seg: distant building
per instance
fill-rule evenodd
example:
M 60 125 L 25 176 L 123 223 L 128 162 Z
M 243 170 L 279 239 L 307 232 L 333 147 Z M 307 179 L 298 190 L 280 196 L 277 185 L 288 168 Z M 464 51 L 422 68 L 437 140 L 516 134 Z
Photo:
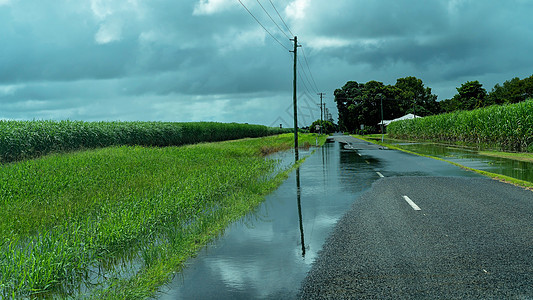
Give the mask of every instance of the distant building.
M 399 118 L 392 120 L 383 120 L 383 125 L 386 126 L 395 121 L 405 120 L 410 119 L 421 118 L 423 117 L 417 116 L 415 115 L 410 113 L 410 114 L 405 115 Z M 381 122 L 377 124 L 380 125 L 381 125 Z

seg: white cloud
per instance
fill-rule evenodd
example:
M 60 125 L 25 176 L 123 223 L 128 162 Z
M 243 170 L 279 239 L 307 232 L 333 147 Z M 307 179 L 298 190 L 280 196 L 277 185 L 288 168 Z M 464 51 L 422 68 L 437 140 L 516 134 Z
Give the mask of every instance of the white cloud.
M 0 96 L 14 95 L 13 94 L 19 89 L 23 87 L 19 85 L 0 85 Z
M 311 40 L 310 41 L 309 45 L 313 48 L 319 50 L 327 48 L 340 48 L 348 46 L 353 44 L 355 42 L 351 41 L 353 40 L 334 37 L 317 36 Z
M 209 15 L 217 13 L 226 10 L 231 4 L 235 5 L 235 1 L 229 0 L 200 0 L 195 6 L 193 13 L 193 15 Z
M 99 28 L 94 37 L 96 44 L 106 44 L 120 39 L 122 31 L 122 25 L 115 20 L 114 22 L 110 17 L 114 14 L 114 10 L 112 7 L 113 1 L 95 0 L 91 0 L 91 10 L 93 14 L 96 18 L 102 22 L 99 26 Z
M 91 0 L 91 9 L 94 15 L 95 16 L 100 19 L 104 19 L 108 16 L 113 14 L 113 10 L 111 7 L 111 2 L 102 0 Z
M 10 0 L 0 0 L 0 6 L 9 4 L 10 2 Z
M 124 1 L 91 0 L 90 10 L 93 16 L 97 20 L 98 30 L 94 37 L 97 44 L 104 44 L 119 40 L 121 40 L 123 35 L 124 24 L 128 24 L 128 27 L 132 30 L 137 30 L 136 25 L 141 24 L 144 20 L 147 9 L 137 0 L 127 0 L 125 4 Z
M 95 39 L 96 43 L 101 44 L 106 44 L 115 41 L 120 40 L 122 31 L 122 26 L 121 22 L 115 21 L 113 22 L 108 22 L 101 24 L 98 31 L 95 35 Z
M 286 7 L 285 12 L 289 17 L 295 19 L 300 20 L 305 18 L 306 16 L 306 10 L 309 6 L 309 4 L 310 0 L 295 0 L 295 1 L 291 3 Z
M 309 39 L 307 45 L 314 49 L 319 50 L 325 50 L 339 48 L 351 47 L 355 46 L 361 49 L 373 49 L 377 48 L 382 47 L 385 42 L 388 41 L 394 40 L 394 38 L 390 38 L 386 40 L 382 38 L 351 38 L 335 37 L 321 36 L 317 36 Z

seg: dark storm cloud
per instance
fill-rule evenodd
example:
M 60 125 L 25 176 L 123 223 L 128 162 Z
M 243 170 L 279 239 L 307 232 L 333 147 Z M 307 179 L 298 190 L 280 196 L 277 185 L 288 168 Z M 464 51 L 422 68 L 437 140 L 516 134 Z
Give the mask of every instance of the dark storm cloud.
M 202 54 L 202 51 L 193 51 L 180 45 L 182 41 L 186 43 L 190 36 L 181 36 L 173 33 L 180 27 L 178 22 L 167 22 L 171 11 L 175 13 L 174 18 L 178 18 L 183 5 L 176 4 L 163 10 L 153 12 L 154 6 L 138 12 L 133 7 L 125 8 L 118 4 L 116 8 L 102 8 L 103 12 L 99 12 L 86 1 L 77 2 L 63 1 L 52 1 L 42 5 L 36 5 L 27 1 L 18 1 L 0 8 L 2 23 L 8 25 L 0 27 L 0 33 L 5 44 L 0 53 L 0 63 L 5 67 L 0 77 L 0 81 L 9 83 L 41 80 L 58 81 L 89 79 L 103 79 L 121 77 L 146 71 L 163 71 L 178 67 L 186 61 L 202 61 L 191 54 Z M 124 5 L 132 5 L 129 1 Z M 157 22 L 153 18 L 161 18 Z
M 467 80 L 479 80 L 486 83 L 486 88 L 490 89 L 495 83 L 504 81 L 516 76 L 522 77 L 531 75 L 530 60 L 526 52 L 533 50 L 533 39 L 527 38 L 533 34 L 532 25 L 529 16 L 533 8 L 533 1 L 485 1 L 481 3 L 477 1 L 346 1 L 336 2 L 330 6 L 308 5 L 308 18 L 300 20 L 299 27 L 307 35 L 314 38 L 313 46 L 318 49 L 316 54 L 328 56 L 331 61 L 343 61 L 346 65 L 346 76 L 350 73 L 359 73 L 360 77 L 351 79 L 360 81 L 372 79 L 383 81 L 390 80 L 389 74 L 397 74 L 401 77 L 415 75 L 430 83 L 441 86 L 443 81 L 454 84 L 444 89 L 439 88 L 442 98 L 453 96 L 456 85 Z M 309 22 L 310 19 L 325 19 L 331 22 Z M 369 78 L 368 73 L 380 77 Z
M 257 120 L 268 125 L 287 110 L 292 93 L 292 72 L 291 43 L 268 18 L 256 1 L 242 1 L 278 40 L 272 39 L 236 0 L 189 0 L 185 1 L 147 0 L 106 1 L 102 0 L 59 1 L 0 0 L 0 101 L 4 109 L 0 111 L 0 118 L 41 118 L 205 120 L 252 122 Z M 409 0 L 382 0 L 376 1 L 342 0 L 336 1 L 302 0 L 283 1 L 274 0 L 279 12 L 303 45 L 318 88 L 327 95 L 328 106 L 334 112 L 332 91 L 351 79 L 361 82 L 372 80 L 394 83 L 397 77 L 418 76 L 443 99 L 454 95 L 456 87 L 466 80 L 479 80 L 488 88 L 516 76 L 531 76 L 530 54 L 533 49 L 533 22 L 530 17 L 533 1 L 525 0 L 502 1 L 444 0 L 431 1 Z M 301 77 L 298 91 L 315 95 L 314 87 L 305 86 Z M 267 1 L 261 1 L 278 23 L 279 18 Z
M 409 36 L 441 30 L 450 25 L 447 18 L 446 5 L 441 1 L 402 1 L 389 0 L 385 1 L 338 1 L 309 6 L 309 20 L 314 18 L 324 21 L 308 22 L 300 26 L 302 30 L 308 29 L 319 35 L 329 35 L 333 34 L 339 36 L 363 38 L 377 38 L 405 36 Z

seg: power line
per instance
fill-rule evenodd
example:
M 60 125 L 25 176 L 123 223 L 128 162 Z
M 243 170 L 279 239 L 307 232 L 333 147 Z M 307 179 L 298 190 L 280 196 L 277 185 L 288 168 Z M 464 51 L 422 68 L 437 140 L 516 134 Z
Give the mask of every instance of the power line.
M 311 88 L 313 87 L 305 70 L 302 66 L 302 64 L 301 64 L 299 59 L 298 58 L 298 63 L 300 67 L 300 69 L 302 69 L 304 76 L 303 76 L 307 81 L 307 82 Z M 304 83 L 305 85 L 305 81 L 301 81 Z M 318 90 L 315 90 L 315 92 L 318 92 Z M 311 92 L 309 92 L 309 89 L 308 90 L 308 91 L 310 94 Z M 300 77 L 302 77 L 301 75 Z
M 314 84 L 314 86 L 317 92 L 319 91 L 318 87 L 315 81 L 311 71 L 309 65 L 306 54 L 305 53 L 303 46 L 302 48 L 302 52 L 304 56 L 304 60 L 305 60 L 307 67 L 309 71 L 309 73 Z
M 301 80 L 298 82 L 301 82 L 306 90 L 309 94 L 313 94 L 312 93 L 309 89 L 305 82 L 306 81 Z M 298 69 L 298 73 L 300 76 L 301 78 L 302 76 L 302 75 L 300 71 L 300 69 Z
M 259 0 L 256 0 L 263 10 L 271 20 L 276 26 L 286 37 L 286 38 L 290 40 L 291 38 L 286 33 L 277 23 L 268 12 L 260 2 Z
M 283 19 L 279 12 L 276 8 L 272 1 L 270 0 L 269 1 L 279 17 L 282 22 L 291 35 L 291 36 L 295 36 L 290 29 Z
M 304 76 L 307 81 L 311 87 L 315 89 L 317 93 L 319 90 L 313 75 L 311 71 L 305 51 L 303 51 L 304 57 L 305 62 L 307 67 L 307 72 L 301 65 L 300 61 L 298 60 L 300 67 L 303 71 L 305 76 Z M 244 4 L 241 0 L 238 0 L 239 2 L 254 19 L 271 37 L 287 51 L 292 52 L 263 25 L 259 20 Z M 278 24 L 272 17 L 261 3 L 259 0 L 256 0 L 263 10 L 280 31 L 290 40 L 292 40 L 282 28 Z M 278 16 L 285 26 L 290 33 L 293 34 L 289 27 L 285 22 L 277 9 L 274 4 L 271 0 L 269 0 L 270 3 L 278 15 Z M 309 73 L 309 76 L 306 74 Z
M 253 14 L 242 2 L 241 0 L 238 0 L 240 3 L 246 10 L 255 20 L 273 39 L 285 49 L 288 51 L 292 51 L 288 48 L 271 33 L 266 28 Z
M 259 20 L 246 6 L 241 0 L 237 0 L 261 27 L 283 48 L 289 52 L 294 52 L 294 66 L 293 95 L 294 121 L 295 137 L 295 160 L 298 161 L 298 139 L 297 130 L 298 126 L 297 119 L 297 73 L 302 77 L 300 70 L 304 73 L 305 80 L 301 80 L 302 83 L 306 91 L 310 94 L 312 94 L 305 81 L 307 81 L 312 88 L 314 87 L 316 92 L 318 93 L 318 88 L 310 68 L 306 54 L 303 51 L 307 70 L 303 68 L 301 63 L 297 56 L 297 48 L 302 46 L 297 44 L 297 37 L 292 32 L 275 6 L 273 2 L 269 0 L 270 3 L 287 30 L 295 39 L 290 38 L 285 31 L 279 25 L 261 3 L 259 0 L 256 0 L 257 2 L 270 19 L 276 26 L 281 33 L 290 40 L 294 42 L 294 50 L 290 50 L 263 25 Z M 309 76 L 306 74 L 309 73 Z M 322 118 L 322 111 L 321 116 Z

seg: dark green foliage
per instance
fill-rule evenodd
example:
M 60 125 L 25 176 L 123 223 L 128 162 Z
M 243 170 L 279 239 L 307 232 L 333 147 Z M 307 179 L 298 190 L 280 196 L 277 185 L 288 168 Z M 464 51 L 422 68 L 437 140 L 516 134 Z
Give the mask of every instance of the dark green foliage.
M 340 130 L 354 132 L 359 131 L 362 124 L 368 132 L 378 132 L 378 125 L 381 121 L 381 103 L 383 100 L 383 116 L 384 120 L 389 120 L 397 118 L 409 113 L 414 113 L 422 116 L 435 114 L 440 112 L 440 107 L 436 101 L 437 96 L 432 94 L 430 88 L 424 86 L 423 81 L 415 77 L 407 77 L 398 79 L 395 85 L 384 85 L 382 82 L 372 81 L 362 84 L 352 81 L 347 82 L 342 88 L 335 91 L 335 99 L 339 114 L 339 124 Z
M 510 80 L 504 82 L 503 85 L 496 84 L 491 92 L 489 96 L 489 104 L 500 104 L 517 103 L 525 100 L 529 98 L 533 97 L 533 75 L 529 77 L 521 80 L 517 77 Z
M 490 93 L 487 92 L 478 81 L 469 81 L 461 85 L 461 87 L 457 88 L 458 93 L 453 98 L 444 100 L 439 102 L 442 112 L 451 112 L 459 110 L 470 110 L 485 107 L 496 104 L 509 104 L 521 102 L 533 97 L 533 75 L 527 78 L 521 79 L 516 77 L 503 83 L 504 85 L 496 84 Z
M 195 123 L 155 122 L 94 122 L 72 121 L 0 121 L 0 162 L 8 162 L 37 157 L 54 152 L 66 152 L 84 149 L 103 148 L 101 147 L 128 145 L 151 146 L 161 147 L 220 141 L 252 137 L 260 137 L 285 132 L 286 130 L 257 125 L 230 123 L 201 122 Z
M 483 107 L 488 106 L 487 97 L 487 92 L 478 81 L 469 81 L 463 84 L 462 84 L 460 88 L 457 88 L 458 93 L 452 99 L 448 99 L 441 102 L 441 107 L 444 112 L 450 112 L 458 110 L 471 110 Z
M 310 133 L 318 133 L 322 132 L 320 130 L 316 130 L 316 125 L 320 125 L 322 130 L 323 135 L 324 134 L 329 134 L 333 133 L 337 131 L 337 126 L 331 122 L 330 121 L 320 120 L 315 120 L 317 121 L 313 122 L 309 128 Z
M 420 116 L 426 116 L 435 114 L 440 112 L 440 108 L 437 101 L 437 95 L 431 94 L 431 88 L 427 87 L 424 87 L 422 80 L 412 76 L 398 79 L 395 85 L 398 92 L 397 98 L 402 100 L 400 101 L 402 105 L 398 111 L 399 117 L 404 115 L 410 113 Z
M 458 111 L 451 113 L 410 120 L 399 121 L 391 123 L 387 128 L 389 136 L 394 138 L 416 140 L 428 140 L 437 142 L 460 143 L 496 148 L 505 151 L 515 151 L 524 152 L 533 150 L 533 100 L 530 100 L 511 105 L 495 106 L 469 111 Z

